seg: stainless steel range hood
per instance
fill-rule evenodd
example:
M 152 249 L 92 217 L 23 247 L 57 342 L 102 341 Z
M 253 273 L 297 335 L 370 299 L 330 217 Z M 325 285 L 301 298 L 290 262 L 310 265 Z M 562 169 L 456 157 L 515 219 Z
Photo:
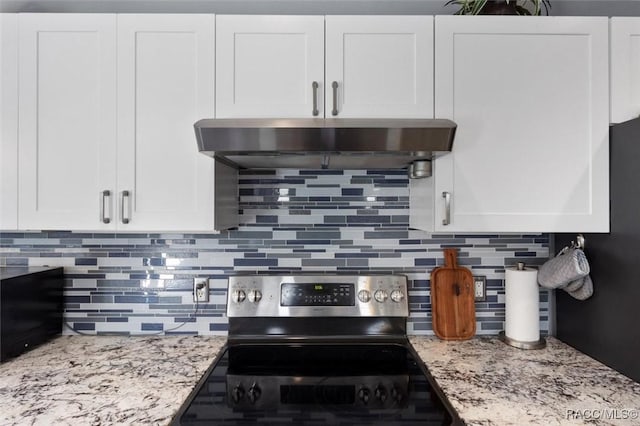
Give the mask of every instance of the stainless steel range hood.
M 451 150 L 457 124 L 449 120 L 439 119 L 203 119 L 194 124 L 199 151 L 237 168 L 247 168 L 336 169 L 372 169 L 407 168 L 411 177 L 426 177 L 431 175 L 430 161 L 434 154 Z

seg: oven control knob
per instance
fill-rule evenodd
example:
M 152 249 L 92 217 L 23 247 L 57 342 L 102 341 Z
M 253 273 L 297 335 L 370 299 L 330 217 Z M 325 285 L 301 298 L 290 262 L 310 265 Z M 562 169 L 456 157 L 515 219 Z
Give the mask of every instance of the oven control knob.
M 392 301 L 399 303 L 400 302 L 404 299 L 404 294 L 399 290 L 393 290 L 391 293 L 390 297 Z
M 253 383 L 251 387 L 249 388 L 247 392 L 247 396 L 249 400 L 252 404 L 255 404 L 258 399 L 260 398 L 261 394 L 261 390 L 257 383 Z
M 256 303 L 260 301 L 262 297 L 262 295 L 261 291 L 257 290 L 253 289 L 255 290 L 250 290 L 247 297 L 249 301 L 249 302 Z
M 241 384 L 239 384 L 232 389 L 231 393 L 231 397 L 234 403 L 238 404 L 244 396 L 245 392 L 244 389 Z
M 387 396 L 387 391 L 384 386 L 380 385 L 378 385 L 374 391 L 374 394 L 377 399 L 382 403 L 386 402 Z
M 375 300 L 382 303 L 383 302 L 385 302 L 388 297 L 388 293 L 384 290 L 377 290 L 374 294 Z
M 370 397 L 370 391 L 368 388 L 362 387 L 358 392 L 358 398 L 366 405 L 368 404 Z
M 358 299 L 363 303 L 368 303 L 371 299 L 371 295 L 369 291 L 367 290 L 360 290 L 358 293 Z
M 241 290 L 234 290 L 232 294 L 232 298 L 235 302 L 239 303 L 244 301 L 246 297 L 246 295 L 245 291 Z
M 393 400 L 397 402 L 401 402 L 403 400 L 403 396 L 402 393 L 399 392 L 395 386 L 391 389 L 391 396 Z

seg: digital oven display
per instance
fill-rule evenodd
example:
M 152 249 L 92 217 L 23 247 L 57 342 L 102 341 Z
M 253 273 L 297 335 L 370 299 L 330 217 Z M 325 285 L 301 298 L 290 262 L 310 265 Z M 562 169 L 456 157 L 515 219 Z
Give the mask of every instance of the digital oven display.
M 325 293 L 326 295 L 330 289 L 330 287 L 322 284 L 313 284 L 313 289 L 315 294 L 320 294 Z
M 354 284 L 348 283 L 281 283 L 281 306 L 353 306 L 355 303 L 355 293 Z

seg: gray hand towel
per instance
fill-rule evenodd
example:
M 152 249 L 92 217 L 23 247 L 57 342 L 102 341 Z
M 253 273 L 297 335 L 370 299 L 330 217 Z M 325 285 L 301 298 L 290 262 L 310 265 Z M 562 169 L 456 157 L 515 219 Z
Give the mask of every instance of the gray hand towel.
M 543 287 L 553 289 L 566 286 L 570 283 L 585 277 L 589 274 L 590 268 L 584 252 L 580 249 L 576 248 L 569 248 L 564 250 L 556 257 L 548 261 L 540 267 L 538 274 L 538 283 Z
M 568 285 L 564 290 L 568 292 L 571 296 L 578 300 L 585 300 L 592 296 L 593 292 L 593 283 L 589 274 L 582 279 L 582 285 L 575 289 L 570 291 Z
M 571 282 L 563 286 L 559 287 L 568 292 L 576 291 L 584 285 L 584 281 L 588 276 L 587 274 L 587 277 L 580 278 Z

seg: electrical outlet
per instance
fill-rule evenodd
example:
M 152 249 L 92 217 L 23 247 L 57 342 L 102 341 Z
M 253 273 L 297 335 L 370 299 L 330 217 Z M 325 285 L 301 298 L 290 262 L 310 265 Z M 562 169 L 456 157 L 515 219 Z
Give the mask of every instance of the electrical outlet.
M 486 301 L 486 277 L 482 276 L 474 276 L 474 297 L 475 301 Z
M 194 302 L 209 302 L 209 281 L 207 278 L 195 277 L 193 283 L 193 294 Z

